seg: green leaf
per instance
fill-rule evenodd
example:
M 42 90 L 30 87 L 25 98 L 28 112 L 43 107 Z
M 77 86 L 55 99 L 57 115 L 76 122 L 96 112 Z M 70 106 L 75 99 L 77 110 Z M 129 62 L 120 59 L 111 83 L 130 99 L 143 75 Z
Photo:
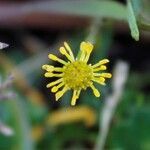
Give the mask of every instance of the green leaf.
M 22 150 L 34 150 L 34 144 L 32 139 L 31 138 L 31 132 L 30 134 L 31 129 L 26 111 L 25 106 L 26 108 L 25 104 L 19 95 L 18 96 L 15 100 L 12 100 L 7 102 L 9 109 L 10 112 L 12 116 L 12 121 L 11 123 L 13 127 L 12 128 L 14 129 L 15 135 L 13 140 L 14 144 L 11 148 L 13 150 L 17 150 L 15 149 Z
M 126 9 L 125 5 L 122 4 L 118 2 L 105 0 L 101 1 L 95 1 L 97 0 L 90 1 L 92 0 L 73 1 L 65 0 L 66 1 L 61 1 L 47 2 L 47 4 L 46 6 L 41 4 L 37 6 L 40 11 L 49 12 L 47 11 L 52 11 L 56 13 L 59 13 L 69 15 L 83 16 L 92 17 L 106 17 L 120 20 L 126 20 Z
M 137 42 L 139 39 L 139 32 L 136 20 L 136 16 L 135 16 L 131 1 L 129 0 L 127 2 L 127 17 L 129 25 L 131 31 L 131 35 Z
M 138 0 L 134 1 L 136 0 L 131 0 L 134 12 L 137 20 L 138 26 L 140 29 L 150 31 L 150 1 L 148 0 Z

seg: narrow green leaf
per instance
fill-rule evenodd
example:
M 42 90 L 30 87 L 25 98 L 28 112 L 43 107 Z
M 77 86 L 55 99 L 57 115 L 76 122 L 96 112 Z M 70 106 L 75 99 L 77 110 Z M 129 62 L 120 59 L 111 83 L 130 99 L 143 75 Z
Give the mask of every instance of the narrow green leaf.
M 137 24 L 135 15 L 133 9 L 132 5 L 130 0 L 127 0 L 127 17 L 129 25 L 131 31 L 131 35 L 137 42 L 139 39 L 139 32 Z
M 148 0 L 138 0 L 134 1 L 136 0 L 131 0 L 134 12 L 136 16 L 137 20 L 137 22 L 139 29 L 150 31 L 150 1 Z
M 13 116 L 13 128 L 15 132 L 15 136 L 14 139 L 15 145 L 10 149 L 15 150 L 34 150 L 34 145 L 33 141 L 31 137 L 31 129 L 29 123 L 29 122 L 25 108 L 23 100 L 19 96 L 18 94 L 18 97 L 14 100 L 8 102 L 8 105 Z
M 118 2 L 106 0 L 101 1 L 95 0 L 89 0 L 75 1 L 65 0 L 63 1 L 45 2 L 44 4 L 41 3 L 37 5 L 35 9 L 37 9 L 44 12 L 52 12 L 64 14 L 69 15 L 83 16 L 92 17 L 106 17 L 121 20 L 126 20 L 126 6 Z M 46 3 L 46 6 L 45 4 Z M 33 9 L 32 10 L 33 12 Z

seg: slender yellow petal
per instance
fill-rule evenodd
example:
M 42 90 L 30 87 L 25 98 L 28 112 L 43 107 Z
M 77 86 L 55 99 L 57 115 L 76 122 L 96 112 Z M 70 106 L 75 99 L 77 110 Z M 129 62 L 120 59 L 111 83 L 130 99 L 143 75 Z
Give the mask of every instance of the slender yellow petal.
M 91 53 L 89 52 L 88 52 L 85 57 L 84 59 L 84 63 L 85 61 L 87 63 L 89 59 Z
M 89 54 L 90 53 L 91 53 L 93 49 L 93 45 L 89 42 L 82 42 L 80 45 L 80 50 L 83 51 L 84 51 Z
M 101 73 L 93 73 L 93 76 L 96 77 L 101 75 Z
M 84 60 L 86 55 L 84 51 L 81 51 L 81 55 L 80 56 L 79 61 L 83 61 Z
M 96 97 L 100 97 L 100 93 L 95 87 L 92 83 L 90 86 L 93 91 L 93 92 Z
M 93 73 L 93 76 L 100 76 L 106 78 L 111 78 L 112 77 L 111 73 Z
M 86 51 L 86 42 L 81 42 L 80 47 L 81 52 L 82 51 Z
M 105 85 L 105 78 L 101 77 L 97 78 L 95 77 L 91 80 L 98 83 L 102 85 Z
M 75 60 L 73 53 L 70 47 L 67 42 L 64 42 L 64 45 L 65 47 L 68 51 L 73 60 Z
M 89 42 L 85 43 L 87 44 L 87 48 L 86 51 L 89 55 L 92 51 L 94 46 L 92 46 L 94 45 Z
M 77 94 L 77 90 L 75 90 L 74 89 L 73 94 L 71 102 L 71 104 L 73 107 L 76 103 L 77 98 L 78 98 Z
M 54 67 L 55 66 L 48 65 L 46 64 L 42 66 L 42 70 L 43 69 L 47 71 L 53 71 Z
M 81 89 L 77 91 L 77 96 L 79 99 L 80 92 L 81 94 Z
M 42 68 L 43 69 L 47 71 L 48 72 L 54 72 L 52 71 L 62 72 L 63 70 L 63 68 L 61 67 L 55 67 L 51 65 L 43 65 Z
M 67 64 L 67 62 L 63 60 L 52 54 L 49 54 L 48 57 L 52 60 L 57 61 L 65 65 Z
M 75 60 L 73 59 L 72 58 L 67 52 L 64 47 L 60 47 L 59 51 L 60 51 L 61 54 L 65 55 L 70 62 L 73 62 Z
M 109 60 L 108 59 L 104 59 L 100 61 L 92 66 L 92 68 L 95 68 L 101 66 L 99 65 L 103 65 L 109 62 Z
M 99 66 L 101 67 L 95 68 L 94 67 L 93 72 L 101 71 L 102 70 L 106 70 L 108 68 L 104 65 Z
M 61 78 L 48 84 L 47 85 L 46 87 L 48 88 L 60 83 L 61 82 L 63 81 L 63 78 Z
M 65 70 L 61 67 L 55 67 L 54 66 L 53 71 L 59 72 L 63 72 Z
M 56 100 L 57 101 L 61 98 L 68 89 L 66 86 L 60 91 L 59 91 L 55 94 Z
M 59 74 L 51 73 L 52 72 L 47 72 L 46 74 L 45 72 L 45 77 L 62 77 L 63 75 L 63 73 Z
M 79 60 L 82 61 L 83 61 L 86 55 L 85 46 L 86 43 L 85 42 L 81 42 L 80 46 L 81 54 Z
M 61 88 L 64 84 L 64 82 L 61 82 L 59 85 L 55 86 L 51 89 L 51 92 L 55 93 L 56 92 L 57 92 L 59 88 Z
M 93 45 L 89 42 L 82 42 L 80 46 L 81 52 L 82 50 L 82 55 L 80 56 L 82 56 L 80 60 L 83 60 L 84 62 L 88 62 L 90 55 L 93 49 Z
M 106 78 L 111 78 L 112 76 L 112 74 L 110 73 L 101 73 L 100 76 Z
M 107 59 L 101 59 L 103 60 L 99 61 L 99 64 L 102 65 L 108 63 L 110 61 Z

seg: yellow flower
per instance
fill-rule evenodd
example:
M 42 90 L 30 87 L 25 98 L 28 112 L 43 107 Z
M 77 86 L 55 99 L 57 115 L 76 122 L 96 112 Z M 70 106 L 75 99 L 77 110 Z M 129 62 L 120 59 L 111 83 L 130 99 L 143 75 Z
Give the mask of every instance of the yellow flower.
M 78 122 L 84 122 L 85 125 L 90 127 L 94 125 L 96 121 L 96 114 L 95 112 L 91 107 L 87 106 L 78 106 L 74 108 L 69 107 L 65 108 L 62 108 L 52 112 L 48 116 L 46 124 L 52 127 L 55 127 L 60 125 L 63 124 Z
M 63 60 L 52 54 L 47 55 L 51 60 L 56 61 L 62 64 L 64 66 L 60 67 L 55 67 L 51 65 L 43 65 L 42 68 L 48 72 L 45 73 L 45 77 L 54 77 L 58 78 L 58 79 L 48 84 L 47 87 L 48 88 L 52 87 L 51 90 L 53 93 L 57 93 L 55 94 L 56 98 L 56 102 L 57 101 L 63 96 L 65 92 L 69 90 L 73 90 L 73 94 L 71 102 L 71 105 L 75 105 L 76 101 L 79 97 L 81 90 L 85 90 L 89 87 L 92 89 L 95 96 L 98 97 L 100 96 L 100 92 L 96 89 L 93 83 L 94 82 L 99 83 L 97 84 L 105 85 L 105 78 L 111 78 L 112 75 L 109 73 L 103 73 L 102 71 L 107 69 L 106 67 L 106 63 L 110 62 L 109 61 L 108 59 L 104 59 L 93 65 L 87 63 L 89 59 L 91 53 L 93 49 L 93 45 L 89 42 L 81 42 L 80 47 L 80 55 L 76 58 L 75 58 L 71 49 L 69 45 L 65 42 L 64 41 L 64 46 L 60 47 L 59 52 L 63 55 L 65 55 L 68 60 L 66 61 Z

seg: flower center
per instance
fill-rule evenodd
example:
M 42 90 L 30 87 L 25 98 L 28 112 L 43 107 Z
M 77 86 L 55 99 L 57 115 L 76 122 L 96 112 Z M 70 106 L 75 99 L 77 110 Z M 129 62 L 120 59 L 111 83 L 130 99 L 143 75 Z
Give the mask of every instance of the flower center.
M 88 66 L 85 62 L 78 61 L 77 61 L 70 63 L 64 66 L 64 72 L 63 79 L 66 85 L 70 88 L 77 90 L 81 89 L 85 89 L 91 85 L 91 81 L 93 73 L 92 68 L 89 64 Z

